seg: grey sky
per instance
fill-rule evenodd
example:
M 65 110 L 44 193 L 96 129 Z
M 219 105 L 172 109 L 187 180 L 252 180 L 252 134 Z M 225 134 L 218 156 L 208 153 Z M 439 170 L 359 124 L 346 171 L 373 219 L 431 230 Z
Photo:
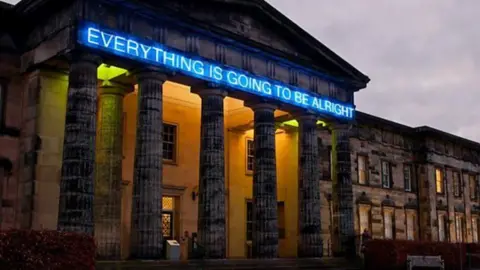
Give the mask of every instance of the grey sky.
M 362 90 L 356 97 L 357 108 L 362 111 L 413 126 L 427 125 L 478 141 L 480 141 L 480 106 L 477 105 L 480 99 L 480 32 L 477 19 L 480 15 L 480 0 L 405 0 L 399 1 L 387 0 L 266 0 L 319 40 L 370 77 L 371 81 L 366 89 Z M 6 0 L 6 2 L 19 2 L 12 0 Z

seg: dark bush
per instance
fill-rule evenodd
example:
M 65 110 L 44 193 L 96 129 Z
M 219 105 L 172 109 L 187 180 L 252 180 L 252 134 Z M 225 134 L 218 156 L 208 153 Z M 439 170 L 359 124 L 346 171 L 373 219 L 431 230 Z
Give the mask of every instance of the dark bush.
M 397 240 L 372 240 L 366 243 L 365 258 L 366 269 L 371 270 L 395 270 L 406 269 L 406 265 L 407 255 L 430 256 L 436 256 L 440 255 L 444 260 L 446 270 L 454 270 L 461 269 L 461 265 L 466 265 L 466 244 L 460 244 L 440 242 L 425 242 Z
M 95 269 L 95 242 L 91 236 L 74 233 L 63 232 L 42 230 L 43 231 L 25 230 L 9 230 L 0 232 L 0 269 L 31 270 L 66 270 L 90 270 Z

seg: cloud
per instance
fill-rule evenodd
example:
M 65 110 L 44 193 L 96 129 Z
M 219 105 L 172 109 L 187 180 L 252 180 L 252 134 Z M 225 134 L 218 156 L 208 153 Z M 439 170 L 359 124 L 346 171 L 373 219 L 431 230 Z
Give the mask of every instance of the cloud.
M 357 108 L 362 111 L 413 126 L 427 125 L 480 142 L 480 108 L 477 104 L 480 99 L 480 33 L 477 26 L 480 4 L 478 0 L 405 0 L 401 1 L 367 0 L 358 1 L 346 0 L 329 1 L 325 0 L 266 0 L 327 46 L 370 77 L 371 81 L 366 89 L 361 90 L 356 96 Z

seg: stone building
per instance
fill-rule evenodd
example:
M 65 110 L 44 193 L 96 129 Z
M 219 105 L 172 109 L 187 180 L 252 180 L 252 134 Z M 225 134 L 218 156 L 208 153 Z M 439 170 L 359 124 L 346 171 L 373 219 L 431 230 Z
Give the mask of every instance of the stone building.
M 159 258 L 165 239 L 177 239 L 185 249 L 184 235 L 196 232 L 209 258 L 261 257 L 317 257 L 356 252 L 356 237 L 367 227 L 376 238 L 478 241 L 478 201 L 479 147 L 477 143 L 426 127 L 411 128 L 354 110 L 354 94 L 367 86 L 369 79 L 264 1 L 186 0 L 179 1 L 49 0 L 24 0 L 14 6 L 0 4 L 0 142 L 1 228 L 57 229 L 95 234 L 99 256 L 105 258 Z

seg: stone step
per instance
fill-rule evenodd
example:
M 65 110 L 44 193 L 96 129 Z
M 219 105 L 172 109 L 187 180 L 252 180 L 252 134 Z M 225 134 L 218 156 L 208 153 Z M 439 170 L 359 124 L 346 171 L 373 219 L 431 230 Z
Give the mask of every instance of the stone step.
M 259 269 L 263 270 L 270 269 L 310 269 L 351 270 L 361 270 L 357 263 L 353 262 L 349 262 L 343 259 L 325 258 L 320 259 L 246 259 L 234 260 L 230 259 L 226 260 L 201 260 L 179 261 L 129 261 L 107 262 L 97 262 L 97 270 L 132 270 L 136 269 L 149 270 L 159 269 L 180 270 L 201 269 L 224 270 L 236 270 Z

